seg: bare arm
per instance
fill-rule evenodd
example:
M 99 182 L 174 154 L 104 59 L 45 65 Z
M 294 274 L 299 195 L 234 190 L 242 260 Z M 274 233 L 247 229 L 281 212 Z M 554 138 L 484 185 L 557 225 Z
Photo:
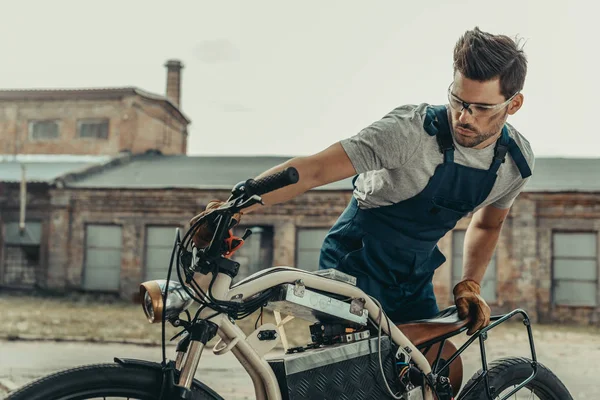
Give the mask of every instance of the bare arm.
M 311 156 L 297 157 L 291 159 L 262 173 L 255 178 L 260 178 L 280 171 L 288 167 L 295 167 L 299 174 L 299 179 L 297 183 L 264 195 L 262 198 L 265 205 L 271 205 L 285 202 L 298 196 L 313 188 L 348 178 L 356 174 L 354 167 L 340 143 L 338 142 L 324 150 Z M 257 205 L 244 210 L 245 214 L 261 206 Z
M 480 284 L 497 244 L 503 224 L 508 214 L 509 209 L 501 209 L 488 205 L 475 213 L 467 229 L 465 236 L 464 251 L 463 280 L 470 279 L 475 281 Z

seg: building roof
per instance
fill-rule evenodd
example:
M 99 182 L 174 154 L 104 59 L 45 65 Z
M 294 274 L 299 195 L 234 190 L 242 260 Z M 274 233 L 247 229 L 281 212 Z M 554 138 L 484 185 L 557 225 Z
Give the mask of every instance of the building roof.
M 535 161 L 535 165 L 532 177 L 525 188 L 525 192 L 600 192 L 600 158 L 541 158 L 537 157 Z
M 292 157 L 262 156 L 253 157 L 243 156 L 236 157 L 232 156 L 225 157 L 213 156 L 167 156 L 152 155 L 133 156 L 129 162 L 99 170 L 95 168 L 90 174 L 77 174 L 66 180 L 66 185 L 71 187 L 86 188 L 129 188 L 136 189 L 181 188 L 212 189 L 231 189 L 236 183 L 255 177 L 265 171 L 290 159 Z M 324 186 L 319 189 L 337 190 L 352 189 L 351 180 L 347 179 Z
M 292 157 L 260 156 L 253 157 L 243 156 L 167 156 L 155 154 L 145 154 L 115 163 L 109 163 L 102 167 L 92 167 L 88 171 L 70 176 L 64 183 L 68 186 L 78 188 L 129 188 L 133 189 L 184 188 L 213 189 L 231 189 L 236 183 L 256 176 L 269 169 L 286 161 Z M 600 192 L 600 159 L 548 158 L 537 158 L 533 176 L 525 188 L 525 192 Z M 329 190 L 348 190 L 352 188 L 350 178 L 318 188 Z
M 97 100 L 120 99 L 126 96 L 137 95 L 148 100 L 160 103 L 183 118 L 189 124 L 191 121 L 180 109 L 165 96 L 154 94 L 135 87 L 127 87 L 113 88 L 105 87 L 103 88 L 87 88 L 65 89 L 10 89 L 0 90 L 0 101 L 28 101 L 79 100 Z
M 12 183 L 21 181 L 22 177 L 21 165 L 25 165 L 25 176 L 27 182 L 47 183 L 49 184 L 53 183 L 55 179 L 67 173 L 80 171 L 94 165 L 105 163 L 111 160 L 111 156 L 49 155 L 0 155 L 0 182 Z

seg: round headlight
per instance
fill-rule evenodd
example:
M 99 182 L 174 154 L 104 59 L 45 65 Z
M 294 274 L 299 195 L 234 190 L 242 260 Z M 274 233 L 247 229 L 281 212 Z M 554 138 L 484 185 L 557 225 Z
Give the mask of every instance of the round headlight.
M 143 282 L 140 286 L 140 293 L 142 300 L 142 304 L 145 315 L 150 323 L 160 322 L 162 320 L 163 304 L 163 299 L 162 295 L 164 291 L 165 284 L 159 280 Z
M 156 323 L 161 322 L 164 314 L 166 319 L 170 320 L 178 318 L 179 314 L 189 307 L 193 303 L 193 299 L 187 294 L 180 283 L 174 282 L 169 283 L 166 309 L 163 309 L 163 296 L 166 284 L 166 280 L 155 280 L 145 282 L 140 285 L 140 295 L 144 312 L 147 318 L 150 323 Z

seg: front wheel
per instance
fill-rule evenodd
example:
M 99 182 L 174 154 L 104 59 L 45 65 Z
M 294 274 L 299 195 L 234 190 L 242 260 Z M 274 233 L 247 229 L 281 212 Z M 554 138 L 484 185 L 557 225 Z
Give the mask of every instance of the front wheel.
M 530 359 L 516 358 L 505 358 L 493 361 L 489 365 L 488 373 L 490 390 L 494 399 L 500 399 L 508 394 L 516 387 L 528 378 L 533 372 Z M 546 367 L 538 362 L 537 373 L 534 379 L 512 396 L 511 399 L 569 400 L 572 400 L 572 397 L 562 382 Z M 484 380 L 477 382 L 477 378 L 481 376 L 481 370 L 467 382 L 461 393 L 469 393 L 464 398 L 460 396 L 458 397 L 463 400 L 474 400 L 487 399 Z
M 160 395 L 162 376 L 161 368 L 151 368 L 136 366 L 126 366 L 116 364 L 100 364 L 80 367 L 56 373 L 39 379 L 10 394 L 6 400 L 74 400 L 101 399 L 158 400 Z M 195 381 L 192 387 L 193 396 L 191 400 L 224 400 L 218 394 L 199 382 Z

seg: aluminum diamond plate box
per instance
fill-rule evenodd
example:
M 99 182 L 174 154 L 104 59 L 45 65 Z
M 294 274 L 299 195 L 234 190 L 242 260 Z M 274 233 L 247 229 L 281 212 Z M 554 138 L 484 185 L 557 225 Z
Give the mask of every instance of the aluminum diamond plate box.
M 325 269 L 313 272 L 314 274 L 338 281 L 347 283 L 356 286 L 357 281 L 356 277 L 345 273 L 333 268 Z
M 364 304 L 356 299 L 350 303 L 338 300 L 323 294 L 305 288 L 304 285 L 295 284 L 285 284 L 279 286 L 276 292 L 265 308 L 288 315 L 292 315 L 310 322 L 337 322 L 343 320 L 351 324 L 366 326 L 368 317 L 368 311 L 364 308 Z
M 315 399 L 344 400 L 387 399 L 392 398 L 387 391 L 380 371 L 378 355 L 378 338 L 347 344 L 340 344 L 317 349 L 310 349 L 300 353 L 290 354 L 272 358 L 268 361 L 278 380 L 283 400 Z M 387 336 L 381 337 L 382 360 L 387 381 L 394 392 L 399 393 L 400 388 L 395 379 L 399 372 L 396 367 L 393 351 Z

